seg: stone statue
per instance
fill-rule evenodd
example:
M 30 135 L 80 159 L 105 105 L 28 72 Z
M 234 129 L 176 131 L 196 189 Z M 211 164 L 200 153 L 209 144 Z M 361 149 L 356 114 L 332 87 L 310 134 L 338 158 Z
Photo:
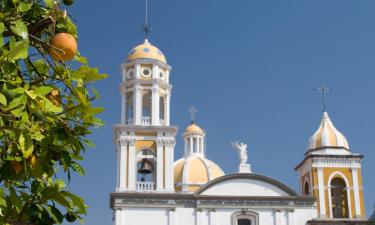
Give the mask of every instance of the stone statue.
M 247 154 L 247 144 L 241 143 L 243 142 L 239 143 L 238 142 L 237 140 L 235 143 L 232 143 L 232 147 L 237 150 L 240 161 L 240 164 L 247 164 L 248 157 Z

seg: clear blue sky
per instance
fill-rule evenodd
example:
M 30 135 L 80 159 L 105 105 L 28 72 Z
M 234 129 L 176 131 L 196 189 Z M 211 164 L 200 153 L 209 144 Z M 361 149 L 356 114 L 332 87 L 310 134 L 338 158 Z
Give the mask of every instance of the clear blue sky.
M 336 127 L 345 134 L 353 152 L 364 153 L 363 171 L 365 199 L 368 216 L 372 211 L 372 205 L 375 200 L 375 140 L 375 25 L 375 0 L 349 0 L 238 0 L 228 1 L 206 0 L 150 0 L 150 22 L 153 28 L 151 42 L 159 47 L 165 54 L 169 64 L 173 66 L 171 77 L 173 85 L 171 116 L 172 123 L 183 129 L 189 122 L 188 108 L 193 104 L 199 109 L 197 121 L 207 131 L 208 157 L 219 164 L 228 173 L 234 173 L 238 164 L 236 153 L 230 148 L 230 142 L 239 139 L 248 143 L 250 161 L 255 172 L 276 178 L 298 191 L 298 176 L 293 169 L 302 159 L 308 139 L 318 127 L 321 116 L 321 106 L 320 95 L 312 90 L 323 82 L 335 90 L 328 97 L 328 110 Z M 79 28 L 79 49 L 90 61 L 92 65 L 109 74 L 109 78 L 96 86 L 102 94 L 102 100 L 98 103 L 107 109 L 101 116 L 107 125 L 93 133 L 92 138 L 97 147 L 88 151 L 84 164 L 87 169 L 87 176 L 75 178 L 71 184 L 71 189 L 82 195 L 90 206 L 86 224 L 93 225 L 111 225 L 112 213 L 109 207 L 109 193 L 115 189 L 116 175 L 116 162 L 112 126 L 120 121 L 120 96 L 118 90 L 120 79 L 120 64 L 124 62 L 131 48 L 144 41 L 139 27 L 144 21 L 144 0 L 122 0 L 91 1 L 76 0 L 76 4 L 69 9 L 77 21 Z M 178 135 L 175 157 L 179 158 L 182 154 L 181 131 Z

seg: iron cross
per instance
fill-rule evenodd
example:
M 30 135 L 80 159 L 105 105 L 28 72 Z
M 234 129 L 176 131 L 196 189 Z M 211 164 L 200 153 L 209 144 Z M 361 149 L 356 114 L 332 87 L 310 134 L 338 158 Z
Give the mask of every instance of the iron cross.
M 322 94 L 322 98 L 323 112 L 326 112 L 326 97 L 327 93 L 332 91 L 333 90 L 327 87 L 323 84 L 318 88 L 313 89 L 316 91 L 320 91 Z

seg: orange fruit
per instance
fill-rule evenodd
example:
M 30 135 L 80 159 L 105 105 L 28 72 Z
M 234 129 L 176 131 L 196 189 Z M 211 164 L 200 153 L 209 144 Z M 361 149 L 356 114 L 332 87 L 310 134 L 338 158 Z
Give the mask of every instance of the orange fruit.
M 77 50 L 77 43 L 74 37 L 71 35 L 67 33 L 59 33 L 52 37 L 50 41 L 50 45 L 54 47 L 49 47 L 49 53 L 53 59 L 57 60 L 58 61 L 68 61 L 72 59 L 73 59 L 76 54 Z
M 16 173 L 16 175 L 17 175 L 21 173 L 23 169 L 23 165 L 22 162 L 16 161 L 12 161 L 11 163 L 13 168 Z

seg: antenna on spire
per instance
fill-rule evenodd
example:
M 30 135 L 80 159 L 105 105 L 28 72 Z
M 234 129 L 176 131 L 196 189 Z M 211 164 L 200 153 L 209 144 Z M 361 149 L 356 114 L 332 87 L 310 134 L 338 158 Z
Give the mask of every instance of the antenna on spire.
M 327 93 L 332 91 L 332 89 L 331 89 L 326 86 L 324 85 L 326 84 L 323 84 L 318 88 L 313 89 L 316 91 L 320 91 L 322 94 L 322 100 L 323 112 L 326 112 L 326 107 L 327 109 L 326 104 L 327 106 L 326 97 Z
M 148 0 L 145 0 L 145 22 L 143 26 L 142 24 L 142 30 L 145 36 L 145 39 L 148 39 L 152 30 L 151 26 L 148 22 Z
M 191 122 L 194 123 L 195 122 L 195 118 L 196 114 L 198 111 L 195 107 L 193 104 L 193 107 L 192 105 L 188 111 L 190 112 L 191 116 Z

